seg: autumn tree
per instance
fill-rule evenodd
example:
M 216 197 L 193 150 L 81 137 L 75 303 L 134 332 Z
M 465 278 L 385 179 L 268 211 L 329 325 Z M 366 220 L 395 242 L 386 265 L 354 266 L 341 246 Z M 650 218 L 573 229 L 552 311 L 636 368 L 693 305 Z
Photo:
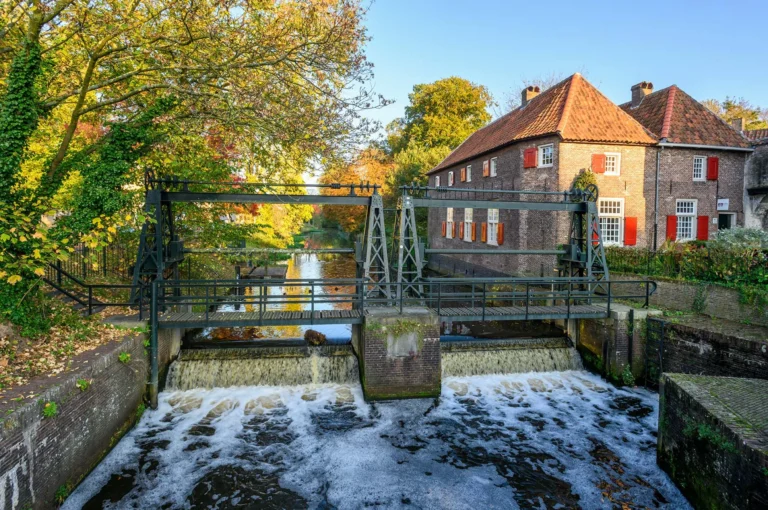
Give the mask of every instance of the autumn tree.
M 499 117 L 516 109 L 521 106 L 521 91 L 530 86 L 538 86 L 541 92 L 548 90 L 565 79 L 567 76 L 559 72 L 552 72 L 548 73 L 543 73 L 537 76 L 522 78 L 517 88 L 509 90 L 504 93 L 501 102 L 494 106 L 494 113 L 495 117 Z
M 753 105 L 744 98 L 729 97 L 727 96 L 723 102 L 715 99 L 709 99 L 702 101 L 702 104 L 729 124 L 733 121 L 741 118 L 745 119 L 745 128 L 751 130 L 768 128 L 768 108 L 761 108 Z

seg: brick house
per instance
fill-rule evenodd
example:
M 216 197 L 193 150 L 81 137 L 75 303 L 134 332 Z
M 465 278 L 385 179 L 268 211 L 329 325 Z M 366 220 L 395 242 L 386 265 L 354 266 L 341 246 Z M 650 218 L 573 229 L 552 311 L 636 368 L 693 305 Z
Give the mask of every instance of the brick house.
M 648 235 L 657 240 L 649 245 L 656 248 L 665 240 L 687 241 L 695 239 L 706 240 L 720 228 L 730 228 L 737 225 L 744 226 L 744 172 L 747 159 L 752 151 L 751 144 L 738 130 L 725 122 L 675 85 L 654 92 L 651 82 L 642 82 L 632 87 L 632 100 L 620 107 L 655 135 L 659 141 L 654 151 L 656 160 L 645 169 L 645 197 L 650 201 L 646 216 L 646 225 L 657 225 L 656 237 L 651 230 Z M 658 206 L 653 206 L 658 192 Z
M 605 245 L 648 247 L 670 236 L 681 241 L 706 237 L 718 227 L 718 198 L 728 205 L 722 223 L 743 224 L 742 204 L 744 165 L 750 147 L 745 138 L 675 86 L 652 94 L 652 85 L 646 82 L 632 87 L 633 100 L 620 108 L 577 73 L 540 94 L 537 86 L 523 89 L 521 106 L 472 134 L 428 174 L 431 187 L 560 191 L 569 189 L 577 176 L 588 169 L 594 171 L 600 194 L 598 205 L 602 233 Z M 429 209 L 429 243 L 432 248 L 472 248 L 551 249 L 568 241 L 569 216 L 553 212 Z M 532 274 L 551 275 L 556 263 L 555 256 L 444 255 L 431 257 L 430 264 L 468 274 Z M 659 200 L 655 209 L 657 189 Z
M 761 228 L 768 231 L 768 129 L 748 130 L 742 130 L 744 135 L 753 145 L 755 150 L 748 162 L 745 177 L 745 227 Z

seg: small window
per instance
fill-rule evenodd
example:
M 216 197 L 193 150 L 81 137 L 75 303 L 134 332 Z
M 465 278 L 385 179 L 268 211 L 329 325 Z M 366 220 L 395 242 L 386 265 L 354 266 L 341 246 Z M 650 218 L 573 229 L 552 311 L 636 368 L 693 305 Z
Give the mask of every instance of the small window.
M 706 157 L 702 156 L 694 156 L 693 165 L 693 181 L 705 181 L 706 179 L 705 171 L 706 165 Z
M 600 229 L 604 245 L 623 245 L 623 239 L 624 200 L 619 198 L 598 198 L 598 214 L 600 225 Z
M 553 166 L 553 144 L 546 145 L 538 146 L 538 155 L 539 167 L 549 167 Z
M 497 158 L 492 158 L 490 161 L 490 176 L 493 177 L 497 176 Z
M 450 239 L 453 237 L 454 210 L 453 208 L 447 208 L 446 219 L 446 237 Z
M 471 165 L 467 165 L 466 170 L 466 182 L 471 182 L 472 171 L 472 167 Z
M 438 175 L 439 176 L 435 176 L 435 187 L 440 187 L 440 176 Z
M 472 236 L 471 229 L 472 231 L 473 213 L 473 208 L 464 208 L 464 241 L 471 242 L 472 240 Z
M 605 153 L 605 175 L 611 175 L 616 176 L 620 175 L 621 153 Z
M 453 186 L 454 184 L 454 173 L 455 172 L 451 171 L 449 172 L 448 173 L 448 186 Z
M 688 241 L 696 239 L 696 223 L 697 201 L 693 199 L 678 199 L 676 203 L 677 229 L 676 237 L 678 241 Z
M 487 236 L 487 244 L 497 246 L 498 244 L 498 237 L 497 239 L 499 216 L 499 209 L 488 209 Z

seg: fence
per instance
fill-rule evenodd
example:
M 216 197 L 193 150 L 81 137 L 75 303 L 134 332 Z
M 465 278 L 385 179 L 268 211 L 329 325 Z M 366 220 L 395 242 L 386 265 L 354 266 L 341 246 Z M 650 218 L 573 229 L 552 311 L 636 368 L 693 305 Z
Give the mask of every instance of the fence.
M 74 250 L 66 261 L 57 261 L 55 265 L 68 274 L 85 282 L 90 278 L 103 278 L 114 277 L 128 282 L 133 276 L 132 269 L 136 259 L 137 247 L 128 243 L 111 244 L 102 248 L 92 249 L 81 243 L 74 246 Z

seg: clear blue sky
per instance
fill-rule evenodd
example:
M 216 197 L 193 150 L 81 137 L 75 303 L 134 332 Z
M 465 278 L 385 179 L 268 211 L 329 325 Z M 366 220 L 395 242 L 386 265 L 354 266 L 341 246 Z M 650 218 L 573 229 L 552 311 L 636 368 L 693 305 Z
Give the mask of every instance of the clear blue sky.
M 365 21 L 372 39 L 367 48 L 368 57 L 375 65 L 376 91 L 397 102 L 368 116 L 385 124 L 402 114 L 413 85 L 455 75 L 486 86 L 498 101 L 510 90 L 519 93 L 522 79 L 555 73 L 566 76 L 579 71 L 613 101 L 619 103 L 629 100 L 631 85 L 644 80 L 652 81 L 658 90 L 674 83 L 698 100 L 738 95 L 763 108 L 768 106 L 768 1 L 639 1 L 594 2 L 585 0 L 562 1 L 462 0 L 375 0 Z

